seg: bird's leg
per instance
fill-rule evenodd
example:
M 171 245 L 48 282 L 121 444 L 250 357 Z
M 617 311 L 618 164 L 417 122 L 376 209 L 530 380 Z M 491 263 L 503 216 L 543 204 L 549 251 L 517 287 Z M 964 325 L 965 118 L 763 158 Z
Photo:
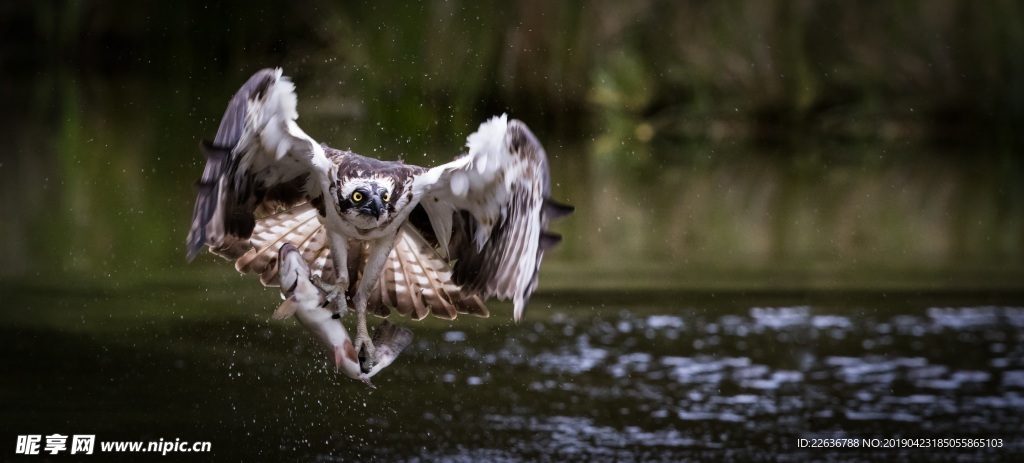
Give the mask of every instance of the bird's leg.
M 364 371 L 371 369 L 376 362 L 376 349 L 371 340 L 366 324 L 366 309 L 369 294 L 373 289 L 382 273 L 385 264 L 394 244 L 395 236 L 393 235 L 370 242 L 368 258 L 363 270 L 353 301 L 357 317 L 357 332 L 355 342 L 356 352 L 364 351 L 366 360 L 363 366 Z
M 346 315 L 348 311 L 348 307 L 341 301 L 345 300 L 343 288 L 347 286 L 340 283 L 331 283 L 326 280 L 320 275 L 313 274 L 310 278 L 311 283 L 317 287 L 321 292 L 325 294 L 324 298 L 327 302 L 332 307 L 332 311 L 340 316 Z
M 325 281 L 322 276 L 313 275 L 311 279 L 312 283 L 325 293 L 328 302 L 339 317 L 345 315 L 348 310 L 345 293 L 349 285 L 349 276 L 347 256 L 348 246 L 347 239 L 342 236 L 328 232 L 328 241 L 335 273 L 335 279 L 333 283 Z

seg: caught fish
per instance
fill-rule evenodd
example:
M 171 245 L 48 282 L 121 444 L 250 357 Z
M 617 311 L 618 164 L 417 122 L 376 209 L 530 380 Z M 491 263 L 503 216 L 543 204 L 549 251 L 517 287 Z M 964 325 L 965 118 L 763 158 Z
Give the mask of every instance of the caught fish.
M 279 251 L 279 274 L 284 301 L 271 318 L 282 319 L 293 316 L 327 348 L 329 357 L 333 361 L 336 368 L 351 378 L 360 380 L 371 387 L 370 374 L 363 373 L 358 356 L 350 337 L 340 320 L 340 315 L 331 310 L 324 293 L 312 283 L 309 267 L 295 246 L 286 242 Z
M 370 378 L 391 364 L 398 356 L 411 342 L 413 337 L 412 333 L 409 329 L 392 324 L 387 319 L 382 324 L 378 326 L 373 336 L 372 341 L 376 348 L 376 361 L 371 369 L 367 370 L 364 367 L 365 374 Z M 360 359 L 362 365 L 366 365 L 365 353 L 361 352 Z

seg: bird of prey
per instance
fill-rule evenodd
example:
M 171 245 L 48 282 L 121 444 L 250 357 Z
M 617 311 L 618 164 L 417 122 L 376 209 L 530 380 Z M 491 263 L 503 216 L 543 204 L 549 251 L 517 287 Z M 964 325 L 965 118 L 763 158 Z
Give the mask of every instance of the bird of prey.
M 451 320 L 461 313 L 488 317 L 485 299 L 513 300 L 515 321 L 519 322 L 535 289 L 543 253 L 562 239 L 546 229 L 550 220 L 572 213 L 573 208 L 551 200 L 546 152 L 526 125 L 504 115 L 485 121 L 467 140 L 467 151 L 454 161 L 431 168 L 375 159 L 319 144 L 298 126 L 294 85 L 279 68 L 257 71 L 230 100 L 214 140 L 200 145 L 206 159 L 187 241 L 189 261 L 206 245 L 214 253 L 234 260 L 238 271 L 259 273 L 265 286 L 281 285 L 278 270 L 279 252 L 286 243 L 295 247 L 309 266 L 313 283 L 324 292 L 336 320 L 353 306 L 358 320 L 354 348 L 366 359 L 361 368 L 369 372 L 378 358 L 366 325 L 367 311 L 386 317 L 392 308 L 417 320 L 429 314 Z

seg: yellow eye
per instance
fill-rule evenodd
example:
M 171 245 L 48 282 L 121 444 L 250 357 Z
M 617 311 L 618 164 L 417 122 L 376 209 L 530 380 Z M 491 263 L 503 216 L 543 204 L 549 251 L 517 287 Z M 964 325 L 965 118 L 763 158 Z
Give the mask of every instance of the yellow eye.
M 360 202 L 362 201 L 364 196 L 361 192 L 357 191 L 352 194 L 352 200 L 356 202 Z
M 384 202 L 389 202 L 390 198 L 390 194 L 389 192 L 385 192 L 382 198 Z

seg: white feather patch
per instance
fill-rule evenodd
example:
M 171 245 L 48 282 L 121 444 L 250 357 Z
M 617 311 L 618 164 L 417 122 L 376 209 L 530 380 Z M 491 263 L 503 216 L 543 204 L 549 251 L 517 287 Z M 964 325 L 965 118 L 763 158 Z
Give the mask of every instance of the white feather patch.
M 501 145 L 505 138 L 508 124 L 507 119 L 507 113 L 500 116 L 493 117 L 480 125 L 477 131 L 467 137 L 467 142 L 466 146 L 470 149 L 468 155 L 472 158 L 477 159 L 478 153 L 492 153 L 499 152 Z M 482 174 L 487 167 L 486 160 L 477 165 L 478 171 Z
M 456 171 L 452 173 L 450 184 L 450 187 L 453 195 L 460 198 L 465 198 L 469 188 L 469 181 L 466 174 L 461 171 Z

